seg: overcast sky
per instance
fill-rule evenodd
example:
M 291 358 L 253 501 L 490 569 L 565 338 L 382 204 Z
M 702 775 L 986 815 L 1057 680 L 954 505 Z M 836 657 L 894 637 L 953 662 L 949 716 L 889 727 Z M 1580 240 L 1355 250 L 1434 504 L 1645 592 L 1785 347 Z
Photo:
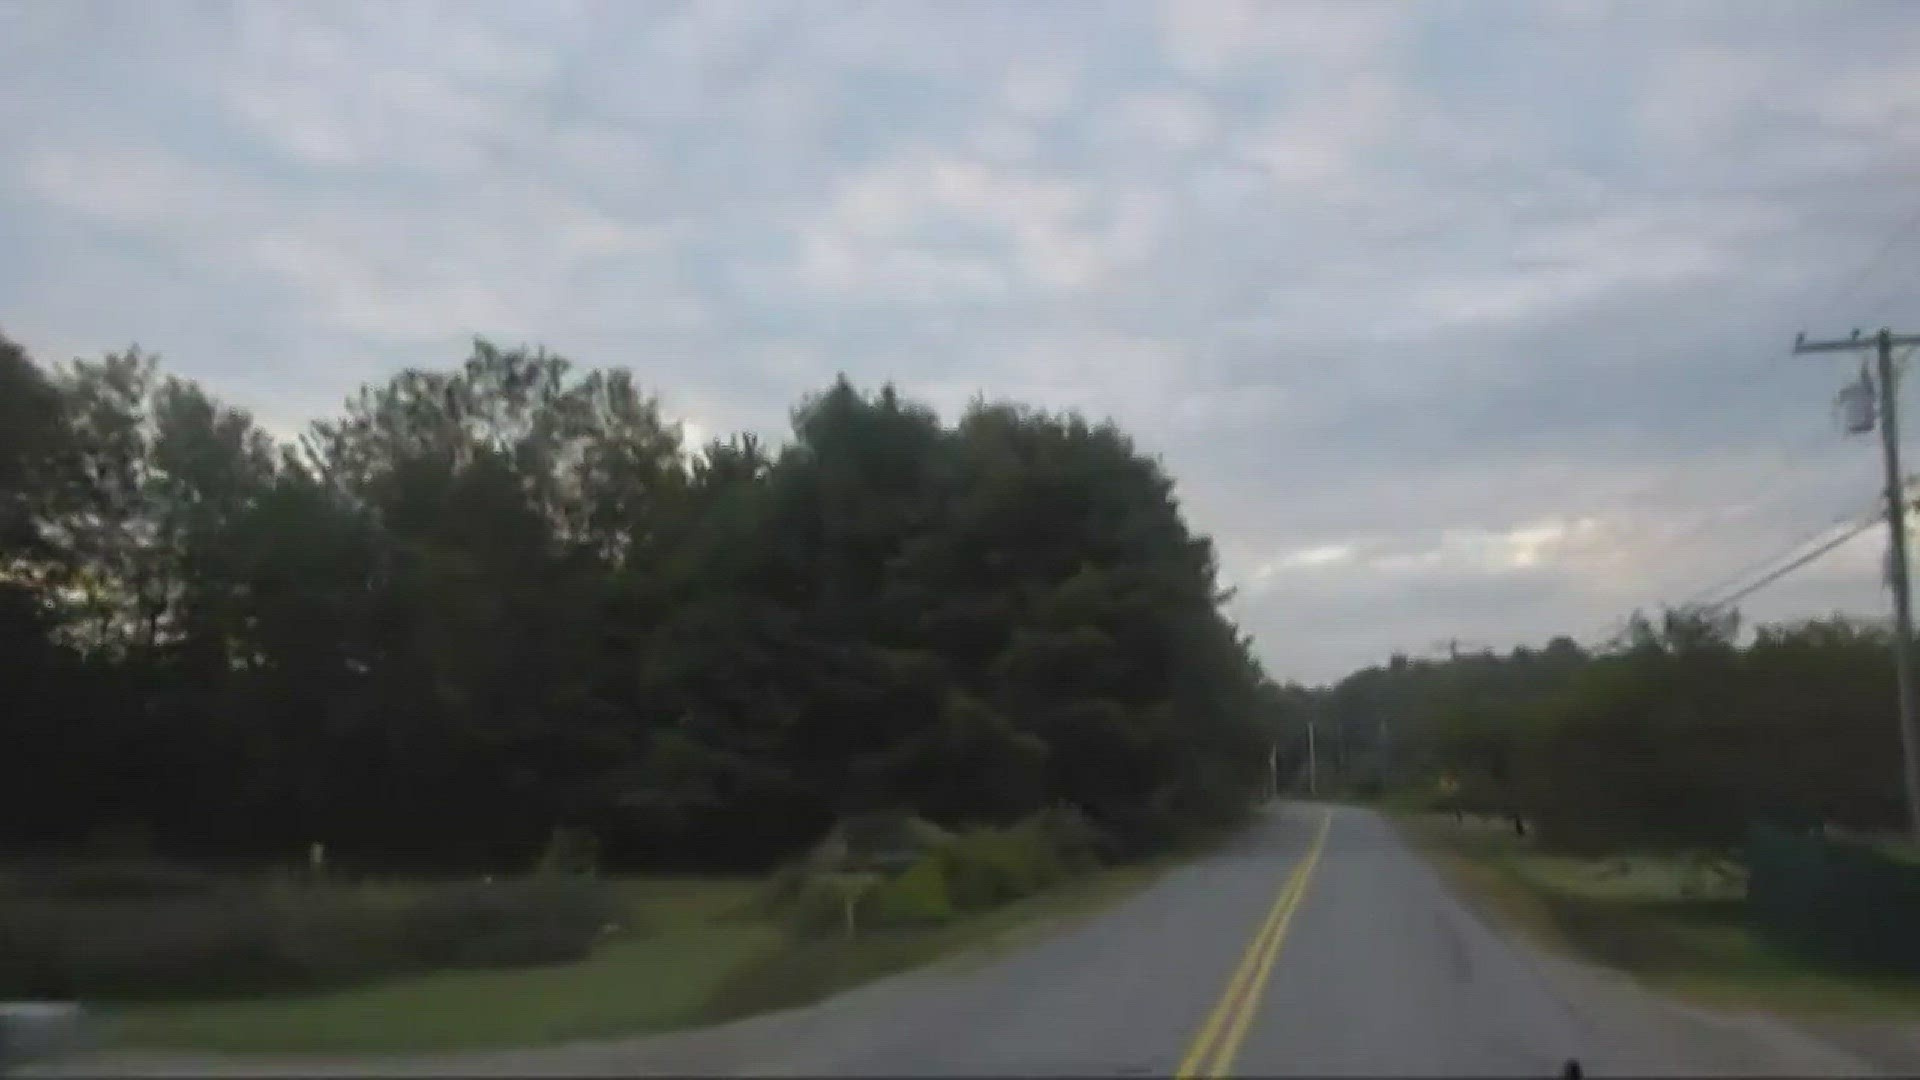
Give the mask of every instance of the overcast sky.
M 1564 632 L 1590 640 L 1628 609 L 1679 600 L 1873 500 L 1874 440 L 1839 435 L 1829 407 L 1853 360 L 1786 356 L 1794 332 L 1920 324 L 1920 4 L 1902 3 L 1167 3 L 589 3 L 0 0 L 0 326 L 49 361 L 139 342 L 284 434 L 402 366 L 457 363 L 470 335 L 547 344 L 585 365 L 629 365 L 695 436 L 738 428 L 784 433 L 786 406 L 841 370 L 869 386 L 890 379 L 952 416 L 976 392 L 1114 417 L 1167 464 L 1193 525 L 1217 538 L 1238 617 L 1276 676 L 1314 680 L 1449 639 L 1502 646 Z M 1882 611 L 1880 536 L 1872 534 L 1754 598 L 1750 616 Z

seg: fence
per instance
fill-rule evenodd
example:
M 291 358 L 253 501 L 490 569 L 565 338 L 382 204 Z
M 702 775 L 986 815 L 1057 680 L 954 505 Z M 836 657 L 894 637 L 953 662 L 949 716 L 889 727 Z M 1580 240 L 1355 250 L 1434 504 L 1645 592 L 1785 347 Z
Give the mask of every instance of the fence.
M 1748 847 L 1748 906 L 1755 924 L 1777 942 L 1802 953 L 1848 967 L 1920 973 L 1920 865 L 1902 861 L 1865 845 L 1829 839 L 1810 829 L 1789 827 L 1776 823 L 1757 823 L 1750 828 Z

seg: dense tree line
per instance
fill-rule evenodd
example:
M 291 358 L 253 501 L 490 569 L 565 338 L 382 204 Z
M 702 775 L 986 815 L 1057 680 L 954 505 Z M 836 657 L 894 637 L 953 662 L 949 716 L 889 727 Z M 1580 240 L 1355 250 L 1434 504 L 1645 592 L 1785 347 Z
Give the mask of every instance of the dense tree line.
M 1212 545 L 1184 525 L 1168 476 L 1111 424 L 978 401 L 952 426 L 888 388 L 865 394 L 841 380 L 794 408 L 791 439 L 775 449 L 743 434 L 691 449 L 624 370 L 579 371 L 555 354 L 477 343 L 464 365 L 368 386 L 292 445 L 277 444 L 248 417 L 136 350 L 48 369 L 0 338 L 0 694 L 0 820 L 13 850 L 121 842 L 184 858 L 285 858 L 320 840 L 339 859 L 372 864 L 491 865 L 528 859 L 557 828 L 594 834 L 611 860 L 632 864 L 756 865 L 794 851 L 852 809 L 907 808 L 946 824 L 1004 820 L 1063 801 L 1083 808 L 1118 838 L 1141 846 L 1242 810 L 1267 780 L 1267 747 L 1284 700 L 1220 610 Z
M 1617 642 L 1591 652 L 1562 637 L 1539 649 L 1519 648 L 1505 655 L 1484 651 L 1433 659 L 1396 658 L 1390 665 L 1361 671 L 1316 696 L 1311 708 L 1337 745 L 1349 741 L 1347 783 L 1464 809 L 1518 813 L 1552 844 L 1579 850 L 1670 849 L 1723 850 L 1739 843 L 1753 821 L 1816 824 L 1862 833 L 1898 832 L 1904 822 L 1890 635 L 1879 625 L 1838 617 L 1759 627 L 1743 641 L 1736 613 L 1682 609 L 1634 619 Z

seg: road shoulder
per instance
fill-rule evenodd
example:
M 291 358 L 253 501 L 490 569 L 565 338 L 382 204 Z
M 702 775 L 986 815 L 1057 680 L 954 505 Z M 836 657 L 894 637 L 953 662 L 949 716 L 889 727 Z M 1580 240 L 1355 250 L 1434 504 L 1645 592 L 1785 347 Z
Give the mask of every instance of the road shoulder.
M 1795 1020 L 1765 1012 L 1708 1007 L 1647 986 L 1627 972 L 1579 955 L 1538 906 L 1510 889 L 1489 888 L 1486 868 L 1447 848 L 1402 817 L 1386 815 L 1404 842 L 1432 868 L 1446 889 L 1529 958 L 1565 1004 L 1593 1034 L 1594 1044 L 1609 1048 L 1611 1058 L 1593 1071 L 1646 1074 L 1833 1075 L 1912 1075 L 1920 1070 L 1920 1038 L 1913 1023 Z

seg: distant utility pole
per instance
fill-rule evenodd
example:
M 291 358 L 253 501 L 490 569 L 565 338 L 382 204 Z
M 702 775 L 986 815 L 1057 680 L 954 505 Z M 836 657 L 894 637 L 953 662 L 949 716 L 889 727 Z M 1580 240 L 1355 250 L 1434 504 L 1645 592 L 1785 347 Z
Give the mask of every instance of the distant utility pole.
M 1892 355 L 1894 347 L 1920 345 L 1920 335 L 1896 335 L 1884 327 L 1871 337 L 1863 338 L 1857 330 L 1849 339 L 1809 343 L 1802 333 L 1796 340 L 1793 353 L 1850 352 L 1871 348 L 1876 351 L 1878 415 L 1885 467 L 1885 499 L 1890 548 L 1890 582 L 1894 597 L 1896 675 L 1905 791 L 1910 835 L 1920 842 L 1920 728 L 1916 727 L 1912 654 L 1913 633 L 1905 519 L 1906 500 L 1899 456 L 1896 373 Z
M 1391 775 L 1393 760 L 1393 749 L 1391 732 L 1387 720 L 1383 717 L 1377 721 L 1378 753 L 1381 783 L 1384 787 Z
M 1309 795 L 1317 795 L 1317 751 L 1315 735 L 1315 721 L 1310 717 L 1307 723 L 1308 745 L 1309 756 L 1308 765 Z

